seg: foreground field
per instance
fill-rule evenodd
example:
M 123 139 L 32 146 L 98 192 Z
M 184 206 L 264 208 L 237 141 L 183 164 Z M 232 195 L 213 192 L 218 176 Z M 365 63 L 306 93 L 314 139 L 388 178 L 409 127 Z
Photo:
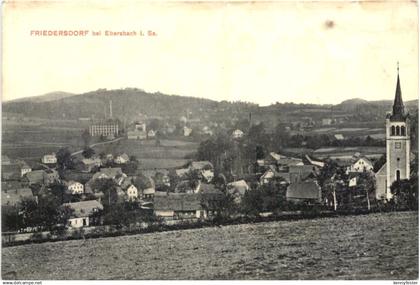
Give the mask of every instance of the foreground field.
M 308 220 L 261 223 L 158 233 L 102 239 L 73 241 L 26 245 L 2 249 L 2 278 L 35 279 L 418 279 L 418 213 L 406 212 Z

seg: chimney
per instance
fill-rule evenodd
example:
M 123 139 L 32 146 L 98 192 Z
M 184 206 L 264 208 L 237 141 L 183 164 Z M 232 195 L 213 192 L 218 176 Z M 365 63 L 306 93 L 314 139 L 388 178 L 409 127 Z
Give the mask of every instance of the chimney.
M 113 116 L 112 111 L 112 100 L 109 101 L 109 106 L 110 112 L 109 110 L 110 114 L 109 112 L 110 116 L 111 120 Z

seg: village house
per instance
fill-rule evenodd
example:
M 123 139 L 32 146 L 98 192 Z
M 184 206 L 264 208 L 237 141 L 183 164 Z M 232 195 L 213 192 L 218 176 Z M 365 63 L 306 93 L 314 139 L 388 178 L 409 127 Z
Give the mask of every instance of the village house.
M 22 178 L 26 173 L 33 171 L 32 170 L 32 169 L 25 161 L 21 160 L 16 160 L 16 164 L 18 164 L 20 168 L 20 173 Z
M 148 169 L 142 171 L 143 175 L 147 177 L 151 177 L 154 181 L 156 185 L 163 185 L 170 186 L 170 182 L 169 171 L 166 169 Z M 188 168 L 187 171 L 189 171 Z
M 183 129 L 183 135 L 186 137 L 190 136 L 193 130 L 190 128 L 186 126 L 184 126 Z
M 371 161 L 371 160 L 364 156 L 360 156 L 353 159 L 351 164 L 348 168 L 347 171 L 350 172 L 357 172 L 362 173 L 360 172 L 365 172 L 373 170 L 373 164 Z
M 146 127 L 146 123 L 142 122 L 135 122 L 133 127 L 130 127 L 127 132 L 127 138 L 130 139 L 134 139 L 139 140 L 146 139 L 147 137 Z
M 243 130 L 237 129 L 233 131 L 232 134 L 232 138 L 235 139 L 239 139 L 243 137 L 244 136 L 244 132 L 242 131 Z
M 272 165 L 270 165 L 266 171 L 260 176 L 259 180 L 261 185 L 269 184 L 269 183 L 277 181 L 277 182 L 284 183 L 290 183 L 290 174 L 287 172 L 283 172 L 277 171 L 276 167 Z
M 145 199 L 153 199 L 155 197 L 155 193 L 156 193 L 155 187 L 150 187 L 148 188 L 147 188 L 143 190 L 142 191 L 142 198 Z
M 305 155 L 305 159 L 307 163 L 315 166 L 319 168 L 323 168 L 325 165 L 325 163 L 321 161 L 318 161 L 313 159 L 307 155 Z
M 339 141 L 343 141 L 344 140 L 344 136 L 341 134 L 335 134 L 334 136 L 335 140 Z
M 117 164 L 126 164 L 130 160 L 128 155 L 125 153 L 117 155 L 114 159 L 114 162 Z
M 114 179 L 119 175 L 126 175 L 122 172 L 121 168 L 117 167 L 119 168 L 101 168 L 99 172 L 95 173 L 92 178 L 92 180 L 101 179 Z
M 5 182 L 1 182 L 1 205 L 4 206 L 16 207 L 17 206 L 24 200 L 35 200 L 31 189 L 20 182 L 16 181 L 9 181 Z
M 309 178 L 314 178 L 317 176 L 318 170 L 317 172 L 317 167 L 312 165 L 297 165 L 289 167 L 290 183 L 295 183 L 303 181 Z
M 324 126 L 327 125 L 331 125 L 333 122 L 332 118 L 324 118 L 321 120 L 321 124 Z
M 149 130 L 147 134 L 147 137 L 150 138 L 154 138 L 156 135 L 156 131 L 152 130 Z
M 128 200 L 132 201 L 133 200 L 137 199 L 139 195 L 138 194 L 138 190 L 132 183 L 126 190 Z
M 70 193 L 74 195 L 79 194 L 83 194 L 84 192 L 84 185 L 79 182 L 75 181 L 70 181 L 65 183 L 67 187 L 67 189 Z
M 1 158 L 1 164 L 3 165 L 7 165 L 11 164 L 11 161 L 9 157 L 5 155 L 2 155 Z
M 19 180 L 21 177 L 21 169 L 19 165 L 15 164 L 5 164 L 7 165 L 2 165 L 1 172 L 2 181 L 3 180 Z
M 188 174 L 190 171 L 190 169 L 188 168 L 184 168 L 180 169 L 176 169 L 175 172 L 177 176 L 181 179 L 186 178 Z
M 204 217 L 203 208 L 201 204 L 201 199 L 200 195 L 196 194 L 170 193 L 167 193 L 162 195 L 156 195 L 154 199 L 154 212 L 156 216 L 169 220 L 188 219 L 198 219 Z
M 71 217 L 68 221 L 68 226 L 73 228 L 77 228 L 86 227 L 98 223 L 100 219 L 99 215 L 103 208 L 102 204 L 96 200 L 91 200 L 87 201 L 84 201 L 72 203 L 67 203 L 63 204 L 63 207 L 69 207 L 72 211 Z
M 57 162 L 57 158 L 55 153 L 51 153 L 53 154 L 47 154 L 43 156 L 41 160 L 43 162 L 41 163 L 48 164 L 56 164 Z
M 28 184 L 30 185 L 37 184 L 45 184 L 46 182 L 46 174 L 44 170 L 35 170 L 25 174 L 22 180 L 23 181 Z
M 190 171 L 197 171 L 202 177 L 206 182 L 211 182 L 214 177 L 214 169 L 212 164 L 208 161 L 194 161 L 190 163 L 189 167 Z
M 245 180 L 239 180 L 227 184 L 227 190 L 230 195 L 233 195 L 235 203 L 240 204 L 245 193 L 250 189 L 248 185 Z
M 304 181 L 290 184 L 287 189 L 286 196 L 287 201 L 299 203 L 308 203 L 312 204 L 321 203 L 322 197 L 321 188 L 315 180 L 308 180 Z
M 91 172 L 95 169 L 101 167 L 103 164 L 102 160 L 98 157 L 94 157 L 96 158 L 85 158 L 80 161 L 80 165 L 78 162 L 78 170 L 82 172 Z
M 45 173 L 45 178 L 44 183 L 48 185 L 50 185 L 60 181 L 59 175 L 57 171 L 54 169 L 47 169 L 43 172 Z M 30 171 L 28 174 L 31 173 Z
M 211 130 L 209 126 L 204 126 L 202 129 L 202 134 L 207 135 L 211 135 L 209 136 L 213 135 L 213 131 Z
M 196 184 L 190 182 L 192 181 L 188 180 L 183 180 L 178 183 L 175 188 L 175 193 L 185 193 L 190 194 L 197 193 L 199 189 L 200 180 L 199 182 L 198 180 Z

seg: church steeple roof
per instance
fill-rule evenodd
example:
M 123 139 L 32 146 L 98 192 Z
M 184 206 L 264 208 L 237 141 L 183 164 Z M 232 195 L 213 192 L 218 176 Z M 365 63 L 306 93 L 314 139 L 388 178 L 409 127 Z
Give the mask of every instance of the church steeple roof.
M 405 119 L 405 115 L 404 106 L 402 98 L 400 82 L 399 73 L 399 66 L 397 70 L 398 71 L 397 78 L 397 83 L 393 108 L 391 119 L 392 120 L 396 121 Z

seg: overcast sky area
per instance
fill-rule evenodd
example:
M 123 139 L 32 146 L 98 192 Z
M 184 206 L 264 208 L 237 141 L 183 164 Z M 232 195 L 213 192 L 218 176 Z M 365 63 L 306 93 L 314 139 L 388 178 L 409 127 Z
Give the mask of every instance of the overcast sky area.
M 147 91 L 231 101 L 236 100 L 253 102 L 263 105 L 279 102 L 334 104 L 353 98 L 371 100 L 394 99 L 398 60 L 399 64 L 403 100 L 409 100 L 418 98 L 418 60 L 417 7 L 415 2 L 299 2 L 229 3 L 157 3 L 153 4 L 110 1 L 114 4 L 78 2 L 56 3 L 38 2 L 11 2 L 4 4 L 3 63 L 3 101 L 38 95 L 54 91 L 64 91 L 78 94 L 102 88 L 115 89 L 134 87 Z M 31 30 L 89 30 L 89 35 L 76 37 L 31 35 Z M 104 36 L 105 31 L 154 31 L 158 36 Z M 92 36 L 92 31 L 102 31 L 102 36 Z

